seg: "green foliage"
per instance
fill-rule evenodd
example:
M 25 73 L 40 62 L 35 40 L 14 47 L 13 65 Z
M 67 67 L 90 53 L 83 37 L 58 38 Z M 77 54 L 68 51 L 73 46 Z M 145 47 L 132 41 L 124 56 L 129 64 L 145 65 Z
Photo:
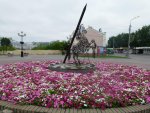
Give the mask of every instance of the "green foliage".
M 2 51 L 2 47 L 0 45 L 0 51 Z
M 16 48 L 12 46 L 8 46 L 7 50 L 9 51 L 13 51 L 17 49 Z
M 52 94 L 56 94 L 57 92 L 53 90 L 49 89 L 48 92 L 48 93 L 52 95 Z
M 3 52 L 4 55 L 4 52 L 11 48 L 12 47 L 11 42 L 9 38 L 3 37 L 3 39 L 2 37 L 0 41 L 1 43 L 1 49 L 0 50 L 4 51 Z
M 67 44 L 67 42 L 65 41 L 53 41 L 51 42 L 47 45 L 40 44 L 40 45 L 32 49 L 35 50 L 66 50 Z
M 121 106 L 119 102 L 119 100 L 114 101 L 112 102 L 112 106 L 113 108 L 116 107 L 120 107 Z
M 130 44 L 130 45 L 132 48 L 135 47 L 141 47 L 146 46 L 144 47 L 149 46 L 150 46 L 150 25 L 148 26 L 144 26 L 140 29 L 135 32 L 131 33 Z M 108 45 L 107 47 L 113 48 L 113 43 L 114 45 L 114 47 L 117 48 L 124 47 L 128 47 L 128 43 L 129 35 L 128 33 L 121 33 L 123 34 L 118 34 L 120 35 L 110 37 L 108 41 Z
M 140 28 L 139 30 L 135 32 L 134 39 L 135 40 L 131 41 L 131 46 L 134 47 L 139 47 L 146 46 L 144 47 L 149 46 L 150 46 L 150 25 L 148 26 L 143 26 L 141 30 Z
M 7 38 L 3 37 L 1 40 L 1 46 L 10 46 L 11 44 L 11 42 L 9 38 Z
M 109 54 L 114 54 L 114 50 L 112 49 L 107 48 L 106 53 Z
M 136 98 L 131 100 L 133 101 L 131 102 L 139 104 L 142 103 L 142 99 Z
M 113 43 L 114 45 L 115 48 L 123 47 L 127 47 L 128 43 L 128 37 L 129 37 L 128 33 L 121 33 L 123 34 L 118 34 L 120 35 L 110 37 L 110 39 L 108 41 L 108 46 L 109 48 L 113 48 Z M 114 41 L 115 42 L 113 42 L 113 41 Z
M 42 99 L 37 97 L 36 97 L 31 104 L 34 105 L 41 106 L 42 104 Z
M 48 50 L 45 48 L 49 45 L 43 45 L 41 44 L 36 47 L 32 48 L 32 50 Z

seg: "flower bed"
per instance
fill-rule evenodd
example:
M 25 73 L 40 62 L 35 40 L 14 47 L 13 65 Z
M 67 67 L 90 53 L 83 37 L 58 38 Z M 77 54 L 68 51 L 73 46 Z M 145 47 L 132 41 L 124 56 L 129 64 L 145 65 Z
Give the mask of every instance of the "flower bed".
M 5 65 L 0 67 L 0 99 L 15 103 L 26 104 L 30 104 L 43 106 L 50 107 L 62 107 L 67 108 L 71 107 L 80 108 L 87 108 L 85 107 L 91 108 L 96 107 L 100 108 L 125 106 L 139 104 L 143 104 L 150 103 L 150 71 L 139 68 L 135 66 L 129 66 L 118 64 L 99 62 L 95 63 L 96 67 L 96 71 L 89 73 L 85 74 L 77 73 L 58 72 L 49 70 L 48 66 L 53 63 L 60 62 L 58 61 L 39 61 L 35 62 L 28 62 L 12 64 Z

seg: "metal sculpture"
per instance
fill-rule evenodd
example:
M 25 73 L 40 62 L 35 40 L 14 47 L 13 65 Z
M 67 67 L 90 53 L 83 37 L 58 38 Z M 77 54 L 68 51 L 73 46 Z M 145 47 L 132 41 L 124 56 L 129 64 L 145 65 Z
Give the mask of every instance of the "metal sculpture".
M 96 44 L 95 40 L 91 40 L 90 48 L 91 46 L 92 50 L 92 54 L 94 59 L 96 55 L 96 51 L 95 53 L 97 45 Z
M 65 57 L 63 63 L 58 63 L 50 65 L 49 68 L 50 70 L 61 71 L 67 72 L 82 73 L 93 72 L 95 69 L 95 65 L 90 63 L 83 63 L 82 65 L 78 65 L 78 66 L 76 65 L 81 63 L 80 62 L 78 58 L 79 54 L 80 53 L 84 53 L 88 51 L 89 49 L 89 48 L 93 42 L 91 40 L 90 44 L 85 36 L 86 31 L 83 25 L 80 25 L 81 22 L 86 9 L 87 4 L 86 3 L 85 7 L 84 7 L 82 12 L 78 23 L 72 38 L 70 38 L 70 42 L 68 43 L 68 47 L 67 47 L 68 49 Z M 75 59 L 76 64 L 73 63 L 71 62 L 65 64 L 65 63 L 68 57 L 70 59 L 71 52 L 72 50 L 74 61 Z M 75 45 L 73 45 L 74 39 L 76 38 L 77 41 L 78 39 L 78 43 Z
M 67 53 L 64 59 L 63 63 L 65 63 L 67 58 L 68 57 L 70 53 L 70 49 L 71 49 L 73 43 L 77 33 L 81 22 L 85 12 L 87 4 L 84 6 L 84 7 L 82 12 L 78 23 L 74 34 L 70 44 L 68 48 Z
M 81 64 L 79 59 L 78 58 L 78 57 L 80 53 L 84 54 L 88 52 L 91 47 L 94 54 L 95 53 L 96 45 L 95 41 L 93 40 L 91 40 L 90 44 L 89 42 L 85 35 L 87 32 L 85 29 L 86 28 L 82 25 L 80 25 L 79 29 L 76 36 L 76 41 L 78 41 L 76 44 L 71 47 L 72 55 L 73 53 L 73 58 L 76 64 L 80 65 Z M 70 59 L 72 57 L 69 56 L 68 58 Z

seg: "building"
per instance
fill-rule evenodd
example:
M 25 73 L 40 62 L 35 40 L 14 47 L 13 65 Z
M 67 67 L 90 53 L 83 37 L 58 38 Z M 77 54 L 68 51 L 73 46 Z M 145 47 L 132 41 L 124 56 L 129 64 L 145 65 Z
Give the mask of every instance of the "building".
M 90 26 L 87 28 L 86 29 L 87 33 L 85 35 L 89 42 L 90 44 L 91 40 L 95 40 L 97 46 L 96 50 L 96 54 L 101 55 L 99 54 L 104 54 L 105 50 L 106 42 L 106 32 L 102 32 L 102 30 L 101 29 L 97 30 Z M 73 45 L 79 42 L 75 39 Z M 92 53 L 92 49 L 91 50 L 90 48 L 89 53 Z M 72 34 L 70 37 L 71 37 L 74 35 Z
M 26 50 L 30 50 L 35 47 L 38 45 L 36 45 L 32 42 L 25 42 L 23 45 L 23 49 Z M 21 49 L 21 45 L 19 41 L 12 40 L 11 42 L 14 48 L 15 47 L 17 49 Z
M 132 53 L 135 54 L 145 54 L 150 55 L 150 47 L 136 47 L 132 49 Z
M 105 47 L 106 45 L 106 32 L 102 32 L 102 30 L 101 29 L 97 30 L 93 28 L 90 26 L 86 29 L 87 31 L 87 33 L 85 35 L 90 43 L 91 40 L 95 40 L 96 43 L 98 47 Z
M 24 42 L 23 47 L 24 50 L 31 50 L 31 49 L 40 45 L 49 45 L 49 42 Z M 10 39 L 12 46 L 16 48 L 17 49 L 21 49 L 21 45 L 19 41 L 14 40 L 11 38 L 7 38 Z M 0 47 L 1 45 L 1 39 L 4 37 L 0 37 Z

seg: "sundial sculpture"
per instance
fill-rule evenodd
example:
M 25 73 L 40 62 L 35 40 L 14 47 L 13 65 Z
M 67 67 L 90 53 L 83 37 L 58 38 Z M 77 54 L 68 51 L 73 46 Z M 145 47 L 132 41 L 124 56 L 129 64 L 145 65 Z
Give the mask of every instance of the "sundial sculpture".
M 85 35 L 87 32 L 84 27 L 83 25 L 80 25 L 86 9 L 87 3 L 84 7 L 82 12 L 78 23 L 72 38 L 65 57 L 63 61 L 63 63 L 59 63 L 53 64 L 49 66 L 49 69 L 57 71 L 74 72 L 79 72 L 83 73 L 91 71 L 93 71 L 95 67 L 95 65 L 93 64 L 88 63 L 84 64 L 82 62 L 82 65 L 79 59 L 78 60 L 79 53 L 84 53 L 88 52 L 91 47 L 93 51 L 94 50 L 96 49 L 96 44 L 94 40 L 92 40 L 89 44 L 89 42 Z M 75 63 L 66 63 L 67 58 L 70 58 L 70 51 L 72 51 L 73 57 Z M 75 39 L 75 37 L 78 42 L 76 45 L 73 45 L 73 43 Z
M 84 26 L 83 27 L 83 23 L 82 26 L 81 24 L 76 35 L 76 41 L 79 41 L 74 45 L 72 45 L 70 51 L 72 51 L 74 61 L 76 65 L 81 65 L 81 63 L 79 59 L 78 58 L 78 57 L 80 53 L 84 54 L 88 53 L 89 49 L 92 48 L 93 54 L 94 55 L 95 55 L 94 52 L 95 54 L 96 44 L 95 40 L 91 40 L 91 42 L 89 42 L 85 35 L 87 32 Z M 70 60 L 71 55 L 69 52 L 68 59 Z

